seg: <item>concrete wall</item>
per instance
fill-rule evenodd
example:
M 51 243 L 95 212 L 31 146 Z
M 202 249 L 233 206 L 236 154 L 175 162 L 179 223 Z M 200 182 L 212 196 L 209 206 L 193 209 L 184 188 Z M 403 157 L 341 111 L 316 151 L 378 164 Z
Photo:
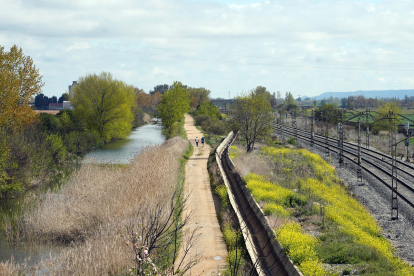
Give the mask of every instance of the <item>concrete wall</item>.
M 300 271 L 293 263 L 284 252 L 282 246 L 276 239 L 271 228 L 267 219 L 260 207 L 251 194 L 242 178 L 238 172 L 235 172 L 237 181 L 248 201 L 250 206 L 261 223 L 271 241 L 274 250 L 277 256 L 281 262 L 288 274 L 294 276 L 304 276 Z M 231 192 L 230 187 L 226 178 L 220 162 L 220 157 L 222 154 L 225 147 L 230 147 L 235 137 L 231 131 L 226 138 L 220 145 L 217 149 L 216 154 L 216 159 L 219 166 L 221 175 L 222 175 L 226 185 L 228 191 L 229 197 L 234 197 Z M 255 250 L 252 248 L 247 248 L 252 259 L 254 264 L 257 259 L 257 253 L 255 256 Z M 231 170 L 234 171 L 234 165 L 231 159 L 227 153 L 226 158 L 227 162 Z M 232 199 L 229 199 L 238 217 L 243 221 L 240 214 L 237 208 L 237 213 L 236 210 L 237 206 L 235 207 L 233 206 Z M 258 271 L 259 275 L 264 275 L 262 271 Z M 239 224 L 244 226 L 244 222 Z M 252 242 L 248 245 L 252 247 Z M 247 233 L 247 239 L 249 234 Z M 247 247 L 247 241 L 245 246 Z

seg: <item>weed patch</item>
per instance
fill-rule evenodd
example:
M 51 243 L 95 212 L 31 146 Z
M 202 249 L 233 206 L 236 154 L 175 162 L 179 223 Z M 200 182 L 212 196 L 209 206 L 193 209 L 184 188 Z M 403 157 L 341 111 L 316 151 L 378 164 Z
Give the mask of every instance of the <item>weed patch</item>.
M 381 229 L 374 219 L 367 211 L 363 205 L 349 195 L 341 180 L 337 177 L 335 169 L 318 155 L 312 153 L 304 149 L 298 149 L 267 147 L 262 147 L 261 154 L 250 154 L 251 159 L 260 158 L 272 164 L 266 172 L 258 170 L 260 175 L 252 173 L 244 174 L 244 179 L 248 188 L 256 200 L 262 205 L 265 215 L 288 219 L 286 223 L 274 230 L 275 234 L 287 254 L 299 267 L 304 275 L 326 275 L 330 273 L 323 268 L 322 263 L 337 264 L 351 264 L 355 266 L 359 274 L 374 275 L 414 275 L 414 270 L 396 256 L 390 243 L 380 235 Z M 255 165 L 241 164 L 239 160 L 249 161 L 241 154 L 232 154 L 231 158 L 235 159 L 236 168 L 244 167 L 255 169 Z M 306 231 L 312 231 L 316 236 L 309 235 Z M 235 147 L 231 152 L 239 153 Z

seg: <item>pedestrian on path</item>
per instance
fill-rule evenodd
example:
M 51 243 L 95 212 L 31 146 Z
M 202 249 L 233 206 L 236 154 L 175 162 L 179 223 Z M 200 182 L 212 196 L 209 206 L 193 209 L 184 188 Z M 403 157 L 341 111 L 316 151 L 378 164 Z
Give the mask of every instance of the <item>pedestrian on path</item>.
M 204 135 L 201 139 L 202 147 L 204 147 L 204 144 L 205 140 Z
M 199 138 L 197 137 L 195 138 L 196 146 L 198 147 Z

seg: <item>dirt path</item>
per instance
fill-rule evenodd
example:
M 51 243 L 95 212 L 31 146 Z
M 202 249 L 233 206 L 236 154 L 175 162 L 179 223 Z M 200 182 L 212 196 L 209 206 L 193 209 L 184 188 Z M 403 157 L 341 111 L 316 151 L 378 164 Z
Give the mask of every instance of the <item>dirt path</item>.
M 184 128 L 189 140 L 194 147 L 193 156 L 188 160 L 186 168 L 185 195 L 189 195 L 189 206 L 187 213 L 193 211 L 192 219 L 186 228 L 189 230 L 199 227 L 198 233 L 200 236 L 195 246 L 192 250 L 192 254 L 204 252 L 200 262 L 192 268 L 188 275 L 217 275 L 218 267 L 226 264 L 227 251 L 225 242 L 219 226 L 216 207 L 218 206 L 214 201 L 208 175 L 207 166 L 208 157 L 211 150 L 210 146 L 206 144 L 203 148 L 200 141 L 197 148 L 194 140 L 197 136 L 201 140 L 202 133 L 194 126 L 193 118 L 186 114 L 185 117 L 185 124 Z

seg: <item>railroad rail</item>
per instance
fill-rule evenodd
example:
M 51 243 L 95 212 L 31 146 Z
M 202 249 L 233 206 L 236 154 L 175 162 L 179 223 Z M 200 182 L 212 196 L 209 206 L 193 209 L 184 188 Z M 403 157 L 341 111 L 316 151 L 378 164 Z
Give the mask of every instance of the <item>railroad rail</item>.
M 365 154 L 360 158 L 368 165 L 361 165 L 361 168 L 375 178 L 386 187 L 392 191 L 392 187 L 377 173 L 379 172 L 385 175 L 391 179 L 392 175 L 389 168 L 390 164 L 386 162 L 384 158 L 391 159 L 391 157 L 382 153 L 369 149 L 361 149 L 361 153 Z M 405 179 L 398 178 L 397 182 L 402 185 L 403 194 L 399 191 L 395 190 L 394 191 L 399 197 L 402 200 L 411 207 L 414 208 L 414 191 L 413 184 L 408 182 L 407 177 L 414 177 L 414 174 L 406 170 L 414 170 L 412 166 L 403 162 L 399 161 L 397 163 L 400 167 L 396 166 L 398 171 L 407 175 Z M 279 130 L 282 128 L 283 132 L 287 133 L 311 144 L 310 132 L 280 124 L 274 124 L 272 125 L 275 130 Z M 314 144 L 324 149 L 329 151 L 333 148 L 339 151 L 339 147 L 337 146 L 338 140 L 333 138 L 328 138 L 325 136 L 314 134 Z M 344 141 L 343 149 L 344 157 L 357 165 L 356 157 L 358 158 L 355 147 L 359 146 Z

